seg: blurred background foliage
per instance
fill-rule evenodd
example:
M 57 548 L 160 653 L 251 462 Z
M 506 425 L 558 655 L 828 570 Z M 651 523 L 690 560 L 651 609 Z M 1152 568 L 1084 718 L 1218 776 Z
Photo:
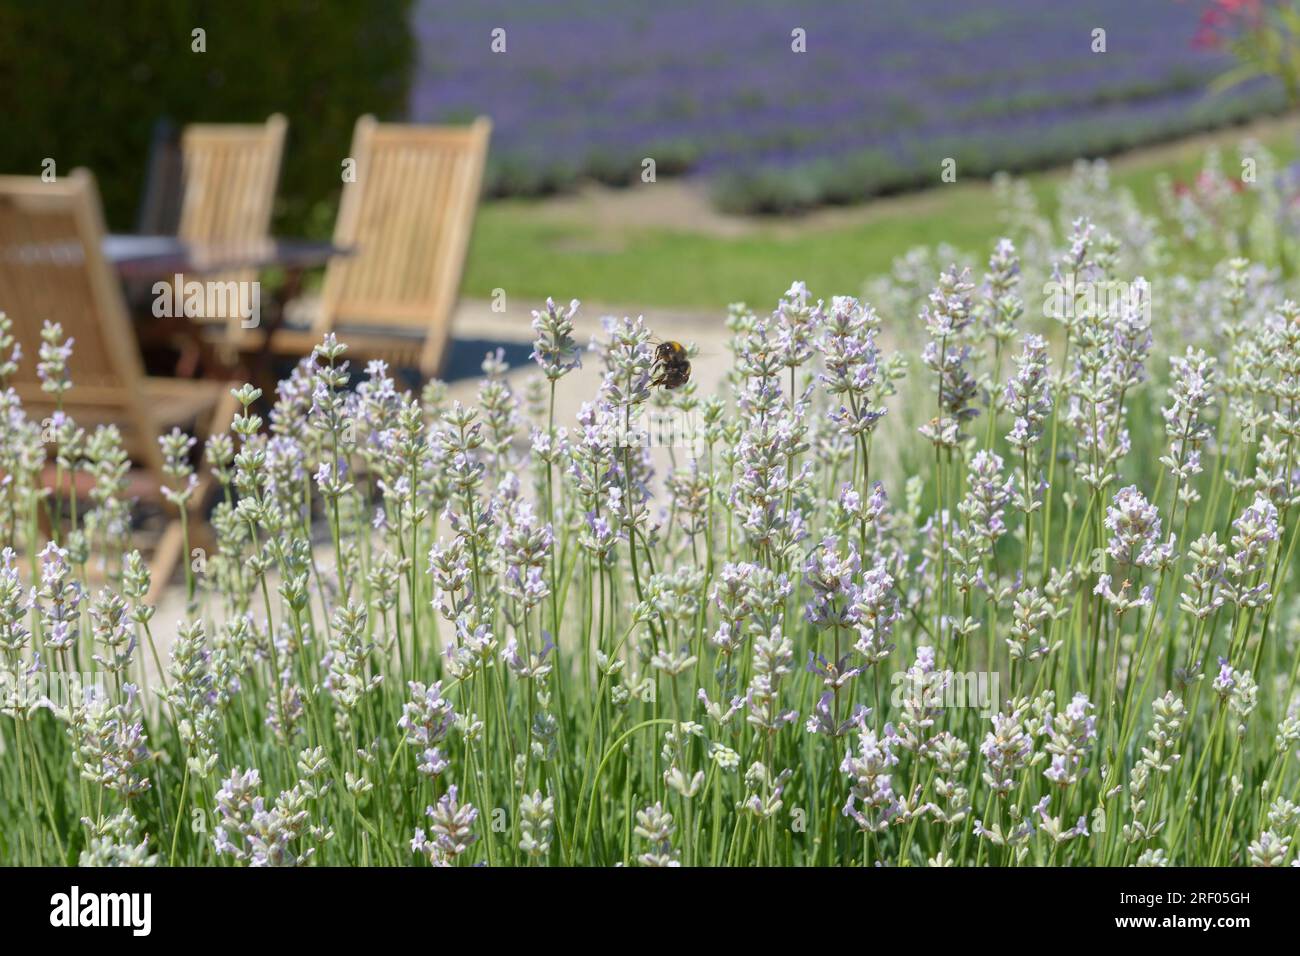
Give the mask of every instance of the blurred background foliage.
M 516 197 L 565 192 L 592 181 L 620 187 L 639 183 L 643 158 L 654 158 L 659 176 L 683 175 L 708 182 L 715 203 L 726 212 L 782 215 L 859 202 L 936 184 L 941 159 L 952 157 L 961 177 L 986 177 L 999 170 L 1025 172 L 1235 124 L 1285 107 L 1284 90 L 1271 69 L 1257 69 L 1227 93 L 1211 94 L 1208 84 L 1241 54 L 1205 34 L 1205 16 L 1231 37 L 1262 0 L 817 0 L 658 0 L 652 5 L 640 0 L 416 0 L 412 14 L 420 53 L 410 94 L 410 115 L 416 122 L 462 122 L 486 112 L 495 122 L 487 179 L 488 195 Z M 502 29 L 509 48 L 490 54 L 489 34 Z
M 53 158 L 61 175 L 83 165 L 96 172 L 111 229 L 130 230 L 135 224 L 155 121 L 164 116 L 179 127 L 191 122 L 258 122 L 277 110 L 288 117 L 289 131 L 280 183 L 275 232 L 328 234 L 340 185 L 340 163 L 347 154 L 356 117 L 369 112 L 385 119 L 402 119 L 415 56 L 407 0 L 112 0 L 90 4 L 60 0 L 0 0 L 0 172 L 40 174 L 43 159 Z M 206 30 L 206 53 L 192 52 L 192 30 Z

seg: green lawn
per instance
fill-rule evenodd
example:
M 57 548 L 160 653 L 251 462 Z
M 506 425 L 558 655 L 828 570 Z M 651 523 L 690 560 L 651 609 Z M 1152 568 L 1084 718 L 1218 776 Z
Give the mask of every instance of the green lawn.
M 762 223 L 748 235 L 726 238 L 682 229 L 642 228 L 629 222 L 611 244 L 608 231 L 546 215 L 546 200 L 510 200 L 485 203 L 479 212 L 462 291 L 469 297 L 488 298 L 500 287 L 510 296 L 532 300 L 551 295 L 600 303 L 693 308 L 720 308 L 732 301 L 773 303 L 796 277 L 822 295 L 859 293 L 865 278 L 887 270 L 892 260 L 912 246 L 944 241 L 982 256 L 998 231 L 997 205 L 989 182 L 957 182 L 927 192 L 876 204 L 850 224 L 814 227 L 788 221 Z M 1186 180 L 1199 170 L 1206 141 L 1221 145 L 1227 162 L 1235 162 L 1235 149 L 1246 133 L 1238 127 L 1171 145 L 1147 149 L 1113 160 L 1113 181 L 1131 189 L 1144 209 L 1156 210 L 1156 179 L 1161 172 Z M 1284 162 L 1296 158 L 1293 120 L 1285 125 L 1274 121 L 1257 128 L 1258 138 Z M 1058 169 L 1028 177 L 1044 209 L 1053 212 L 1056 186 L 1067 173 Z

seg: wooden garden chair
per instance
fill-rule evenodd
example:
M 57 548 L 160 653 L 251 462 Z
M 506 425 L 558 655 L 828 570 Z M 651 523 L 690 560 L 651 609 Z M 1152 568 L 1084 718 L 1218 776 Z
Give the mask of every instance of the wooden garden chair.
M 417 367 L 426 377 L 438 374 L 444 361 L 450 337 L 450 325 L 478 201 L 491 125 L 483 116 L 465 128 L 378 123 L 373 116 L 364 116 L 355 125 L 351 155 L 355 162 L 355 181 L 345 181 L 334 236 L 335 245 L 352 249 L 352 254 L 333 258 L 328 265 L 320 298 L 290 306 L 288 321 L 272 334 L 270 347 L 280 354 L 305 355 L 330 330 L 348 344 L 350 357 L 384 359 L 397 367 Z M 265 347 L 256 330 L 244 331 L 244 348 Z
M 135 468 L 134 491 L 162 502 L 159 489 L 166 481 L 158 438 L 173 427 L 193 428 L 200 437 L 228 428 L 237 405 L 226 382 L 153 378 L 144 374 L 136 340 L 117 277 L 103 257 L 101 246 L 105 232 L 97 186 L 89 171 L 79 170 L 51 184 L 34 177 L 0 176 L 0 307 L 11 319 L 24 356 L 13 382 L 30 419 L 42 421 L 55 411 L 51 396 L 42 390 L 36 370 L 43 321 L 59 322 L 74 342 L 69 372 L 73 387 L 64 395 L 63 407 L 88 433 L 97 424 L 116 423 Z M 171 505 L 163 504 L 171 518 L 154 552 L 152 564 L 154 599 L 165 586 L 182 555 L 181 521 Z M 205 467 L 198 471 L 200 486 L 190 500 L 188 520 L 195 539 L 202 540 L 208 531 L 202 512 L 213 478 Z
M 282 115 L 274 114 L 261 124 L 189 124 L 180 132 L 179 143 L 163 124 L 156 128 L 149 160 L 149 173 L 140 215 L 142 233 L 173 235 L 202 244 L 251 242 L 268 239 L 288 123 Z M 194 317 L 194 321 L 220 330 L 222 339 L 232 340 L 231 326 L 239 326 L 239 315 Z M 204 282 L 253 282 L 259 278 L 254 270 L 203 275 Z M 192 342 L 182 341 L 178 373 L 187 377 L 198 358 Z M 161 338 L 176 340 L 175 327 L 160 326 L 145 332 L 147 344 L 158 344 Z M 130 302 L 145 301 L 141 289 L 127 289 Z
M 185 127 L 181 137 L 181 192 L 177 234 L 181 239 L 207 243 L 268 239 L 288 122 L 281 114 L 274 114 L 263 124 L 192 124 Z

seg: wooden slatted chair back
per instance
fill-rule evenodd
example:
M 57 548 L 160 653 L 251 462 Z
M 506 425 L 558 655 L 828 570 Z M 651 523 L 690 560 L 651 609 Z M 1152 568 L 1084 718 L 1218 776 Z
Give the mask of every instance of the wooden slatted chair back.
M 207 243 L 255 242 L 268 240 L 287 126 L 284 116 L 275 113 L 263 124 L 191 124 L 184 129 L 181 139 L 181 196 L 177 234 L 181 239 Z M 247 270 L 232 273 L 210 274 L 194 278 L 215 282 L 255 282 L 257 273 Z M 202 316 L 211 322 L 237 322 L 238 316 Z
M 354 248 L 356 253 L 330 261 L 314 332 L 319 336 L 332 329 L 349 342 L 355 335 L 363 346 L 366 338 L 415 339 L 420 369 L 431 376 L 440 370 L 450 336 L 450 325 L 479 196 L 491 125 L 483 116 L 467 127 L 444 127 L 380 123 L 366 115 L 356 125 L 351 154 L 356 163 L 354 181 L 345 182 L 335 233 L 335 244 Z
M 145 466 L 161 466 L 155 430 L 140 397 L 143 367 L 118 280 L 101 253 L 105 230 L 98 191 L 92 173 L 77 169 L 68 176 L 48 184 L 37 177 L 0 176 L 0 309 L 10 317 L 23 356 L 13 382 L 30 417 L 43 419 L 57 407 L 49 393 L 43 391 L 37 369 L 41 345 L 40 334 L 44 321 L 57 322 L 74 342 L 68 373 L 74 387 L 66 394 L 65 408 L 83 426 L 109 421 L 119 423 L 129 451 Z

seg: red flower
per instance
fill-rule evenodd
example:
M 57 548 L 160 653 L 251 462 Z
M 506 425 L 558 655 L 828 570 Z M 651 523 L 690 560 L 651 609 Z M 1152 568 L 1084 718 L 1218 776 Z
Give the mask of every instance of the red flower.
M 1223 44 L 1222 38 L 1212 30 L 1202 28 L 1197 31 L 1192 40 L 1193 47 L 1200 49 L 1219 49 Z
M 1199 19 L 1199 23 L 1202 29 L 1213 29 L 1219 26 L 1226 24 L 1228 20 L 1228 16 L 1227 12 L 1216 6 L 1206 7 Z
M 1252 28 L 1260 23 L 1263 13 L 1263 8 L 1261 0 L 1212 0 L 1213 6 L 1207 9 L 1202 17 L 1203 23 L 1207 14 L 1214 13 L 1218 15 L 1224 23 L 1234 19 L 1248 23 Z
M 1199 18 L 1197 31 L 1192 40 L 1193 47 L 1207 49 L 1219 49 L 1224 46 L 1231 30 L 1244 24 L 1251 29 L 1256 28 L 1261 22 L 1263 10 L 1261 0 L 1210 0 L 1210 5 L 1203 10 Z

